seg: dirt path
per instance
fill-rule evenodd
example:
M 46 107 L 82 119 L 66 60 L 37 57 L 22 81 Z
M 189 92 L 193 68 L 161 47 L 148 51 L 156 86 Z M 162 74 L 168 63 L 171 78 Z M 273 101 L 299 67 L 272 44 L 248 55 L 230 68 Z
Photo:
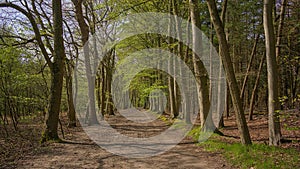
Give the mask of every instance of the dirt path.
M 226 169 L 231 168 L 219 154 L 206 152 L 200 147 L 195 145 L 191 139 L 186 138 L 179 144 L 170 150 L 159 155 L 146 158 L 129 158 L 118 156 L 106 151 L 90 140 L 80 127 L 66 131 L 66 140 L 72 140 L 72 143 L 53 143 L 37 149 L 17 163 L 18 168 L 64 168 L 68 169 L 73 168 L 122 168 L 130 169 L 141 168 L 155 168 L 153 169 L 162 168 L 171 168 L 190 169 L 194 168 L 213 169 L 222 168 Z M 164 121 L 156 120 L 151 123 L 138 124 L 130 122 L 118 115 L 108 118 L 108 122 L 117 129 L 120 133 L 128 135 L 133 135 L 141 137 L 147 137 L 153 135 L 158 134 L 163 130 L 168 127 Z

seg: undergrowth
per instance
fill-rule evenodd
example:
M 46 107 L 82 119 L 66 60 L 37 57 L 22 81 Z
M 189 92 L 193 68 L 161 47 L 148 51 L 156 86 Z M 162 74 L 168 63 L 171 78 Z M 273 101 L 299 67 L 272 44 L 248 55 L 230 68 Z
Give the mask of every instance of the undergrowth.
M 228 141 L 221 139 L 221 137 L 215 134 L 206 141 L 201 143 L 197 144 L 202 147 L 207 151 L 216 152 L 221 153 L 226 159 L 230 163 L 236 167 L 247 169 L 251 168 L 260 169 L 291 169 L 300 168 L 300 156 L 298 151 L 294 149 L 289 149 L 261 144 L 254 143 L 253 145 L 246 146 L 239 143 L 229 143 Z M 194 139 L 198 139 L 199 135 L 200 128 L 196 127 L 188 134 L 194 138 Z

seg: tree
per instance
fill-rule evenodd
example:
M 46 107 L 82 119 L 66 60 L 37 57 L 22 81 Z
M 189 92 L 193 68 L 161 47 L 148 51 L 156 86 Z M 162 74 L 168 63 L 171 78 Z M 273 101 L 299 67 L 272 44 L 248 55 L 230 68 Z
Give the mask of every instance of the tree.
M 223 87 L 222 86 L 221 79 L 223 75 L 223 71 L 222 62 L 221 58 L 219 58 L 220 62 L 219 73 L 219 78 L 220 82 L 218 84 L 218 93 L 217 108 L 217 112 L 218 116 L 221 116 L 220 122 L 219 123 L 218 128 L 221 128 L 225 126 L 224 121 L 223 114 L 221 112 L 224 110 L 221 110 L 222 100 L 221 96 L 222 97 L 221 93 L 225 90 L 221 88 Z M 228 0 L 224 0 L 222 5 L 222 9 L 220 18 L 223 25 L 225 28 L 226 19 L 225 21 L 227 10 Z M 212 36 L 211 39 L 213 39 L 213 35 L 210 36 Z M 213 29 L 212 27 L 211 25 L 211 29 Z M 226 38 L 228 38 L 227 36 L 226 34 Z M 219 52 L 221 51 L 219 48 Z M 226 95 L 228 94 L 226 93 L 225 93 Z M 225 102 L 227 102 L 226 99 Z M 212 60 L 211 61 L 212 63 Z M 212 70 L 212 67 L 211 68 Z
M 66 60 L 65 73 L 66 91 L 68 107 L 68 127 L 76 127 L 76 112 L 75 108 L 77 96 L 78 87 L 77 72 L 75 71 L 74 70 L 77 65 L 78 65 L 79 55 L 79 49 L 73 34 L 75 34 L 76 29 L 73 27 L 71 27 L 70 23 L 64 20 L 64 24 L 66 27 L 66 31 L 64 32 L 65 36 L 65 41 Z M 70 14 L 65 14 L 68 16 L 72 16 L 66 19 L 70 20 L 75 18 Z M 75 83 L 74 84 L 75 89 L 73 91 L 73 78 Z
M 83 0 L 72 0 L 73 3 L 75 7 L 76 18 L 80 28 L 82 44 L 84 45 L 83 49 L 84 53 L 85 65 L 86 73 L 88 84 L 88 94 L 89 100 L 88 111 L 87 116 L 88 114 L 88 123 L 89 125 L 98 124 L 97 118 L 96 115 L 95 94 L 95 75 L 92 71 L 90 60 L 89 43 L 88 44 L 89 34 L 89 27 L 85 20 L 83 13 L 82 4 L 83 6 Z
M 218 38 L 221 51 L 221 55 L 220 56 L 222 59 L 228 84 L 232 99 L 233 106 L 234 106 L 237 123 L 241 138 L 241 142 L 244 144 L 251 144 L 251 140 L 243 109 L 241 101 L 239 96 L 240 92 L 235 76 L 232 63 L 231 60 L 225 33 L 223 23 L 222 23 L 214 0 L 207 0 L 207 2 L 212 21 Z
M 0 31 L 0 35 L 2 38 L 0 42 L 0 114 L 0 122 L 2 126 L 3 126 L 7 136 L 10 134 L 7 130 L 6 126 L 9 124 L 12 124 L 15 130 L 19 130 L 18 126 L 20 119 L 33 116 L 42 111 L 47 104 L 48 92 L 47 84 L 43 80 L 43 75 L 40 70 L 42 65 L 44 64 L 40 64 L 38 58 L 34 55 L 28 51 L 23 42 L 15 38 L 8 38 L 11 37 L 19 37 L 16 35 L 14 35 L 13 30 L 8 26 L 3 26 Z M 47 75 L 46 70 L 44 73 Z
M 172 118 L 176 118 L 177 117 L 179 113 L 178 112 L 176 96 L 176 84 L 174 80 L 175 79 L 170 76 L 168 78 L 169 97 L 169 105 L 170 111 Z M 171 37 L 172 32 L 175 31 L 173 27 L 174 21 L 175 23 L 174 18 L 171 17 L 169 21 L 168 30 L 168 32 L 170 36 L 168 39 L 169 43 L 169 49 L 171 54 L 174 50 L 170 45 L 174 43 L 174 39 L 172 38 Z M 172 66 L 173 65 L 172 62 L 171 55 L 169 56 L 168 65 L 168 70 L 170 73 L 174 73 L 172 72 L 175 71 Z M 173 9 L 174 8 L 172 4 L 172 0 L 169 0 L 169 12 L 172 13 Z
M 72 75 L 74 67 L 72 61 L 73 60 L 66 59 L 66 69 L 65 74 L 66 84 L 66 88 L 68 104 L 68 117 L 69 121 L 68 123 L 68 127 L 76 127 L 76 115 L 74 103 L 73 94 L 73 85 L 72 87 L 73 81 L 73 75 Z
M 211 114 L 209 115 L 210 102 L 209 97 L 208 72 L 205 69 L 203 62 L 200 59 L 201 56 L 197 56 L 197 54 L 195 53 L 202 53 L 202 34 L 197 34 L 197 29 L 201 26 L 199 13 L 198 2 L 195 0 L 191 0 L 189 1 L 190 7 L 190 11 L 192 26 L 192 37 L 193 37 L 192 41 L 194 50 L 199 52 L 194 52 L 193 53 L 193 63 L 195 76 L 197 84 L 198 95 L 198 99 L 200 110 L 200 114 L 201 126 L 203 130 L 204 131 L 208 131 L 215 128 L 214 123 L 213 123 Z
M 281 39 L 284 24 L 284 20 L 285 10 L 287 5 L 287 1 L 289 0 L 282 0 L 281 8 L 279 18 L 279 22 L 277 31 L 276 46 L 276 56 L 277 60 L 280 54 L 280 47 L 281 41 L 282 37 Z
M 33 15 L 29 9 L 29 5 L 25 2 L 25 9 L 20 6 L 9 2 L 0 3 L 0 7 L 5 7 L 12 8 L 20 12 L 28 18 L 35 34 L 35 38 L 48 65 L 51 71 L 51 79 L 50 98 L 48 110 L 46 113 L 45 122 L 45 128 L 42 135 L 41 142 L 44 142 L 50 140 L 59 140 L 57 131 L 61 101 L 61 97 L 63 81 L 64 67 L 64 61 L 65 57 L 63 40 L 62 17 L 61 0 L 53 0 L 52 5 L 53 5 L 54 39 L 53 62 L 51 60 L 47 51 L 44 43 L 41 36 L 41 33 L 35 20 Z
M 255 96 L 257 92 L 257 89 L 258 87 L 261 74 L 263 65 L 265 60 L 265 55 L 263 55 L 260 62 L 259 68 L 257 74 L 257 75 L 253 89 L 251 96 L 250 104 L 249 109 L 249 114 L 248 118 L 249 122 L 251 120 L 253 120 L 253 112 L 255 100 Z
M 269 137 L 269 144 L 272 145 L 276 145 L 276 146 L 280 144 L 281 134 L 280 128 L 279 113 L 278 89 L 278 72 L 276 59 L 275 46 L 275 38 L 273 22 L 272 15 L 274 1 L 272 0 L 264 0 L 263 21 L 264 29 L 265 33 L 266 55 L 268 75 L 268 115 Z
M 42 136 L 41 143 L 49 140 L 57 140 L 59 139 L 57 131 L 59 116 L 61 101 L 62 90 L 63 82 L 65 58 L 64 44 L 63 39 L 62 8 L 61 4 L 61 0 L 52 0 L 53 17 L 54 39 L 53 67 L 51 71 L 52 76 L 51 77 L 51 89 L 49 109 L 46 115 L 45 125 L 45 129 Z

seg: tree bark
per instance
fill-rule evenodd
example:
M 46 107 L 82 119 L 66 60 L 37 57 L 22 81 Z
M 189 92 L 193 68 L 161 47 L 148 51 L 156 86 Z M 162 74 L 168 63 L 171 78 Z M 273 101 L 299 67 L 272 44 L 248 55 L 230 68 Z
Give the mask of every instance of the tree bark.
M 225 111 L 224 109 L 225 112 L 224 113 L 227 119 L 228 119 L 230 115 L 229 108 L 230 104 L 229 106 L 230 102 L 230 94 L 228 85 L 227 84 L 225 91 L 225 109 L 224 107 Z
M 278 60 L 280 53 L 280 48 L 282 33 L 283 28 L 284 24 L 284 18 L 286 6 L 287 6 L 287 1 L 289 0 L 282 0 L 281 9 L 279 18 L 279 22 L 277 32 L 276 48 L 276 57 Z
M 23 8 L 15 4 L 8 2 L 0 3 L 0 7 L 7 7 L 12 8 L 20 12 L 26 16 L 29 20 L 35 34 L 35 38 L 48 65 L 50 69 L 51 73 L 51 79 L 50 100 L 48 110 L 45 117 L 45 128 L 42 135 L 41 142 L 45 142 L 49 140 L 60 140 L 58 136 L 57 129 L 58 125 L 59 115 L 61 100 L 61 96 L 63 83 L 64 67 L 64 63 L 65 55 L 63 41 L 62 17 L 61 0 L 53 0 L 52 4 L 53 8 L 54 43 L 53 62 L 51 60 L 41 37 L 41 34 L 37 24 L 31 12 L 27 11 Z
M 244 78 L 244 79 L 240 95 L 241 100 L 243 101 L 245 91 L 247 82 L 248 80 L 250 69 L 251 71 L 252 64 L 256 51 L 258 40 L 259 35 L 257 35 L 255 39 L 255 40 L 252 50 L 250 58 L 247 69 L 246 74 Z
M 259 68 L 256 79 L 254 87 L 251 95 L 251 99 L 249 109 L 249 115 L 248 120 L 250 120 L 248 121 L 253 120 L 253 112 L 255 100 L 255 97 L 259 83 L 259 81 L 262 69 L 265 59 L 265 55 L 263 55 L 261 60 L 260 63 Z
M 45 46 L 42 40 L 40 31 L 34 18 L 31 13 L 27 11 L 21 7 L 15 4 L 8 2 L 4 2 L 6 3 L 0 3 L 0 8 L 3 7 L 13 8 L 14 9 L 20 12 L 26 16 L 29 20 L 35 34 L 35 38 L 37 41 L 39 48 L 40 48 L 43 55 L 47 63 L 51 70 L 53 66 L 53 65 L 45 47 Z
M 198 99 L 199 105 L 199 110 L 201 123 L 202 131 L 209 131 L 214 132 L 212 131 L 216 128 L 213 122 L 211 113 L 209 113 L 210 106 L 209 93 L 209 86 L 208 82 L 209 82 L 208 74 L 206 70 L 202 61 L 200 60 L 201 56 L 196 55 L 199 54 L 201 55 L 202 51 L 202 34 L 197 34 L 197 29 L 201 27 L 198 4 L 197 0 L 189 0 L 190 9 L 191 21 L 193 25 L 192 26 L 192 35 L 193 39 L 192 40 L 194 53 L 193 51 L 193 62 L 195 77 L 197 84 Z
M 101 107 L 100 111 L 102 114 L 103 117 L 105 113 L 105 103 L 106 97 L 105 93 L 106 89 L 106 82 L 105 69 L 103 61 L 101 63 L 101 68 L 100 66 L 101 72 L 101 76 L 102 80 L 101 87 L 101 105 L 100 103 Z
M 88 123 L 89 125 L 98 124 L 98 121 L 96 115 L 95 95 L 95 73 L 93 73 L 91 68 L 89 46 L 88 42 L 89 36 L 89 27 L 86 22 L 83 15 L 82 6 L 83 0 L 72 0 L 73 3 L 75 7 L 76 18 L 80 28 L 82 44 L 84 45 L 83 52 L 84 50 L 84 55 L 85 63 L 86 73 L 88 84 L 88 94 L 89 100 Z
M 45 129 L 42 136 L 41 143 L 49 140 L 59 140 L 57 131 L 61 101 L 62 89 L 63 84 L 64 66 L 65 55 L 63 38 L 63 34 L 62 13 L 61 0 L 52 0 L 53 16 L 54 36 L 54 40 L 53 67 L 51 71 L 51 87 L 50 102 L 48 111 L 46 114 Z
M 176 103 L 175 87 L 173 86 L 177 85 L 174 83 L 174 79 L 170 76 L 168 76 L 168 80 L 169 98 L 169 103 L 171 116 L 172 118 L 176 118 L 178 115 L 177 106 L 176 108 Z M 168 34 L 170 35 L 168 39 L 170 53 L 174 52 L 173 51 L 173 49 L 171 46 L 172 43 L 174 42 L 172 38 L 171 37 L 172 31 L 174 31 L 173 29 L 174 19 L 171 17 L 169 21 Z M 168 70 L 171 75 L 174 70 L 172 65 L 172 55 L 170 55 L 168 61 Z M 169 13 L 172 13 L 173 9 L 172 0 L 169 0 Z
M 279 113 L 278 89 L 278 72 L 276 59 L 275 48 L 275 37 L 273 24 L 272 13 L 273 5 L 274 1 L 272 0 L 264 0 L 263 21 L 265 36 L 267 68 L 268 74 L 268 112 L 269 140 L 269 145 L 274 145 L 276 146 L 280 144 L 281 134 L 280 128 Z
M 219 74 L 218 91 L 217 109 L 217 114 L 220 119 L 218 126 L 218 128 L 222 128 L 225 127 L 224 123 L 223 112 L 222 112 L 223 110 L 221 109 L 222 101 L 223 98 L 222 97 L 221 99 L 222 95 L 221 93 L 225 90 L 223 89 L 222 88 L 221 80 L 223 73 L 222 60 L 220 57 L 219 61 L 220 60 Z M 227 9 L 228 0 L 224 0 L 222 6 L 221 17 L 220 17 L 224 27 L 225 27 L 225 20 Z M 219 53 L 221 50 L 222 49 L 219 49 Z
M 76 116 L 74 104 L 73 99 L 73 85 L 72 87 L 73 81 L 72 75 L 73 71 L 73 67 L 71 62 L 70 64 L 70 60 L 67 60 L 66 69 L 66 87 L 68 103 L 68 118 L 69 122 L 68 123 L 68 127 L 76 127 Z
M 218 38 L 221 51 L 221 56 L 225 71 L 232 99 L 233 104 L 235 111 L 236 116 L 237 124 L 241 138 L 242 145 L 243 144 L 252 144 L 249 132 L 241 102 L 239 97 L 240 93 L 233 69 L 232 61 L 231 60 L 225 33 L 224 28 L 219 16 L 215 1 L 213 0 L 207 0 L 207 2 L 212 21 Z
M 106 60 L 106 92 L 106 101 L 105 110 L 106 114 L 110 115 L 114 115 L 113 108 L 113 103 L 111 89 L 112 78 L 113 74 L 114 60 L 113 58 L 115 57 L 114 54 L 114 50 L 111 50 L 108 54 Z
M 280 57 L 281 49 L 280 44 L 281 46 L 282 33 L 284 24 L 284 20 L 285 10 L 287 5 L 287 1 L 289 0 L 282 0 L 281 9 L 279 17 L 279 21 L 277 30 L 276 47 L 276 52 L 275 50 L 276 55 L 277 63 L 280 64 Z M 282 86 L 284 89 L 284 78 L 280 78 L 283 79 L 279 81 L 279 89 Z M 283 69 L 279 67 L 278 68 L 278 72 L 279 74 L 283 74 L 284 68 Z M 280 94 L 285 95 L 283 91 L 282 93 L 279 93 L 280 96 Z M 291 99 L 294 99 L 292 96 Z

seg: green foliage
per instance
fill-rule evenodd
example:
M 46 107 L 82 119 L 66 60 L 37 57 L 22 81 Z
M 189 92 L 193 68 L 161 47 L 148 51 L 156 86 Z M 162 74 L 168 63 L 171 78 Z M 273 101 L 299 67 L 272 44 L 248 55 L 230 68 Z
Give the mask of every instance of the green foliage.
M 169 122 L 169 118 L 168 118 L 165 116 L 159 116 L 159 119 L 165 122 Z
M 183 120 L 179 119 L 175 119 L 172 126 L 177 129 L 185 128 L 187 125 L 187 123 Z
M 195 127 L 191 130 L 189 131 L 188 136 L 192 137 L 194 140 L 198 140 L 199 136 L 200 136 L 201 128 L 202 127 L 199 126 Z
M 44 111 L 44 107 L 46 107 L 48 94 L 47 91 L 47 74 L 46 76 L 47 69 L 44 70 L 44 77 L 42 74 L 38 73 L 43 65 L 37 59 L 33 58 L 31 53 L 25 49 L 11 46 L 5 46 L 0 49 L 0 110 L 0 114 L 3 118 L 8 116 L 13 117 L 13 123 L 17 125 L 18 118 L 24 116 L 29 116 L 40 111 Z
M 283 126 L 286 130 L 293 131 L 295 131 L 300 130 L 300 126 L 292 126 L 292 127 L 287 124 L 284 123 Z
M 256 169 L 267 169 L 272 168 L 276 169 L 287 168 L 300 168 L 299 158 L 300 159 L 299 153 L 294 149 L 286 149 L 278 147 L 270 146 L 263 144 L 254 144 L 249 146 L 245 146 L 239 143 L 234 143 L 230 144 L 225 142 L 220 141 L 215 135 L 214 137 L 205 142 L 198 144 L 203 147 L 208 151 L 217 152 L 221 152 L 226 158 L 229 162 L 238 167 L 247 169 L 252 167 Z

